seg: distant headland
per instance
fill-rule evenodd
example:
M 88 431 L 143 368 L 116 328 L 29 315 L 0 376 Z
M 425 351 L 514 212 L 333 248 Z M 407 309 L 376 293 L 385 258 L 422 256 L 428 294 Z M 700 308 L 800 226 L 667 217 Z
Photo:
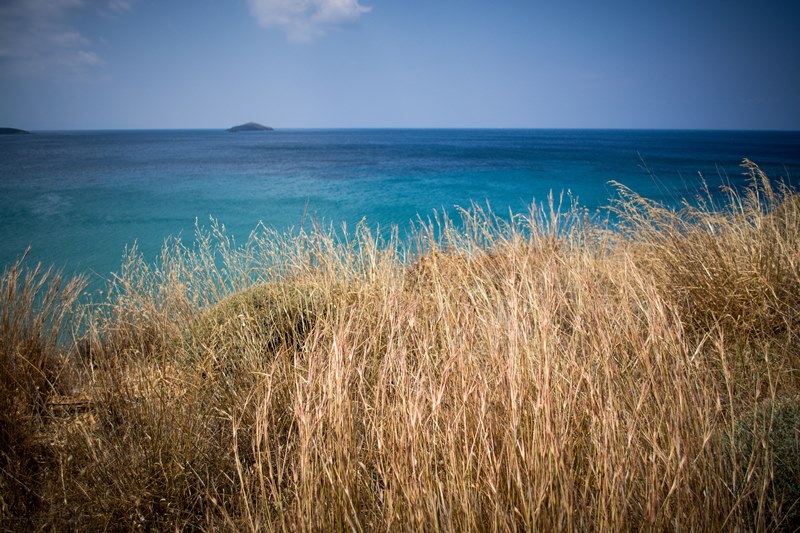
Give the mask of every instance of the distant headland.
M 229 132 L 242 132 L 265 131 L 273 131 L 272 127 L 265 126 L 254 122 L 249 122 L 244 124 L 235 126 L 226 130 Z
M 15 128 L 1 127 L 0 128 L 0 135 L 26 134 L 31 134 L 29 133 L 31 132 Z

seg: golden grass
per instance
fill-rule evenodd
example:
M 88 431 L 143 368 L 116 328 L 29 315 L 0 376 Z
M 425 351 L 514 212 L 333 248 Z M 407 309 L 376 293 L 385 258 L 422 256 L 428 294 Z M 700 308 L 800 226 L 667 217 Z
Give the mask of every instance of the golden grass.
M 691 207 L 676 213 L 621 188 L 615 227 L 592 223 L 576 208 L 562 210 L 554 201 L 508 223 L 477 207 L 464 211 L 458 224 L 446 219 L 419 224 L 409 246 L 400 246 L 396 233 L 383 242 L 363 226 L 344 238 L 320 229 L 279 234 L 261 228 L 241 247 L 228 240 L 222 226 L 199 232 L 195 248 L 171 240 L 156 267 L 131 253 L 101 306 L 78 306 L 74 286 L 50 289 L 34 275 L 24 282 L 18 265 L 3 275 L 0 501 L 4 528 L 106 529 L 311 530 L 792 530 L 800 520 L 797 458 L 800 439 L 800 202 L 793 189 L 773 186 L 753 163 L 744 163 L 753 182 L 740 196 L 731 190 L 726 205 Z M 35 296 L 46 289 L 55 294 L 38 305 Z

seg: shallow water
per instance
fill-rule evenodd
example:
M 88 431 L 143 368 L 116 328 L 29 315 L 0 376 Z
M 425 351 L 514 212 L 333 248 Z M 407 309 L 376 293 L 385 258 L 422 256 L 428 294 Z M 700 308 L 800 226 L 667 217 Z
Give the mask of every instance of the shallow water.
M 496 212 L 526 211 L 533 199 L 544 200 L 549 191 L 569 190 L 591 211 L 608 204 L 614 190 L 609 181 L 616 180 L 649 197 L 673 203 L 701 192 L 701 174 L 714 191 L 722 183 L 743 184 L 741 161 L 746 157 L 758 163 L 771 177 L 800 182 L 800 132 L 631 131 L 617 130 L 299 130 L 232 134 L 218 130 L 158 131 L 38 132 L 28 136 L 0 136 L 0 263 L 7 266 L 30 245 L 30 259 L 77 272 L 93 272 L 102 277 L 117 268 L 124 247 L 136 241 L 146 257 L 154 257 L 167 235 L 180 235 L 191 241 L 196 219 L 203 225 L 213 216 L 241 241 L 259 221 L 281 230 L 313 219 L 351 227 L 363 218 L 372 226 L 408 228 L 417 215 L 427 217 L 435 210 L 454 213 L 454 206 L 489 202 Z

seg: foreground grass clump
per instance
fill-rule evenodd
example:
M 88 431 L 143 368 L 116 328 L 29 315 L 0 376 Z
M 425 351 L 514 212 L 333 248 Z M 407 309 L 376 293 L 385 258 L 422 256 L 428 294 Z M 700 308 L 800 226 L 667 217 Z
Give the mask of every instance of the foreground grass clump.
M 1 499 L 3 528 L 298 530 L 663 530 L 793 530 L 800 519 L 797 459 L 799 436 L 800 203 L 794 190 L 773 187 L 755 166 L 746 162 L 752 185 L 740 195 L 731 192 L 725 205 L 688 205 L 678 213 L 622 189 L 614 228 L 592 223 L 576 209 L 562 213 L 553 204 L 507 222 L 477 208 L 463 212 L 462 221 L 421 224 L 406 247 L 394 236 L 383 242 L 362 226 L 345 238 L 320 229 L 279 235 L 261 228 L 245 245 L 235 246 L 218 226 L 199 234 L 195 248 L 170 241 L 156 267 L 132 252 L 101 306 L 80 308 L 68 286 L 40 307 L 15 266 L 3 278 Z

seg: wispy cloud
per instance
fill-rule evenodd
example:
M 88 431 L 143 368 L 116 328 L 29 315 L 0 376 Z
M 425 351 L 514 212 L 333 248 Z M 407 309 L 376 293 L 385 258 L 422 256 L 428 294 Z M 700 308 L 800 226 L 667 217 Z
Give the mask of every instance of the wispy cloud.
M 34 73 L 55 70 L 74 72 L 103 64 L 103 60 L 94 49 L 92 41 L 73 26 L 72 19 L 83 10 L 91 8 L 112 13 L 121 14 L 131 9 L 132 0 L 50 0 L 0 0 L 0 67 L 7 71 Z
M 370 11 L 370 7 L 360 5 L 358 0 L 247 0 L 252 13 L 262 27 L 283 29 L 291 40 L 300 41 L 308 41 L 323 35 L 331 28 L 343 26 L 354 22 L 364 14 Z
M 131 10 L 133 5 L 133 0 L 109 0 L 108 5 L 108 9 L 113 13 L 123 13 L 127 12 Z

